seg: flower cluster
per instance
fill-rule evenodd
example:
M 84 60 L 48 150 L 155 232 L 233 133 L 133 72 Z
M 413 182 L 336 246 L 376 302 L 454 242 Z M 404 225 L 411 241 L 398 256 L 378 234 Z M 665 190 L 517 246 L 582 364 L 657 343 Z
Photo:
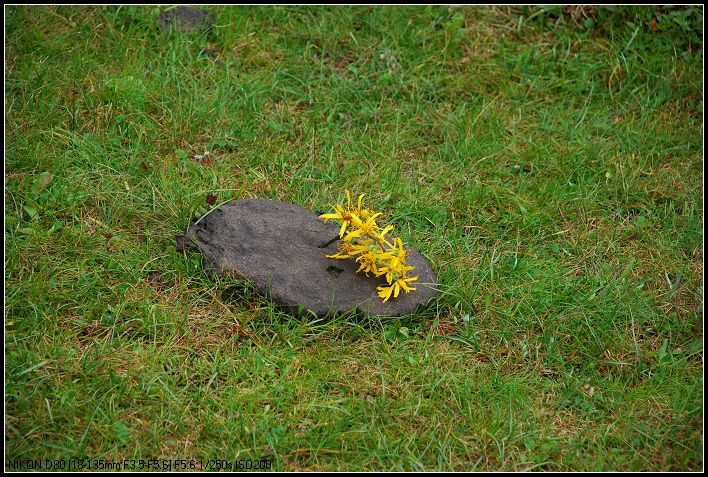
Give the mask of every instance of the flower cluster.
M 406 251 L 400 238 L 386 238 L 393 229 L 393 225 L 380 226 L 375 220 L 382 214 L 363 207 L 362 202 L 364 194 L 359 196 L 355 206 L 352 206 L 350 193 L 345 189 L 347 200 L 346 206 L 342 205 L 331 206 L 335 212 L 323 214 L 319 217 L 325 221 L 334 220 L 341 224 L 339 235 L 340 241 L 337 254 L 327 255 L 328 258 L 343 259 L 355 258 L 356 262 L 360 264 L 358 272 L 364 272 L 368 277 L 370 273 L 377 277 L 385 277 L 387 284 L 377 287 L 378 295 L 385 302 L 392 297 L 397 298 L 401 290 L 408 292 L 416 289 L 409 285 L 417 280 L 418 276 L 408 277 L 408 272 L 412 271 L 414 267 L 406 265 Z

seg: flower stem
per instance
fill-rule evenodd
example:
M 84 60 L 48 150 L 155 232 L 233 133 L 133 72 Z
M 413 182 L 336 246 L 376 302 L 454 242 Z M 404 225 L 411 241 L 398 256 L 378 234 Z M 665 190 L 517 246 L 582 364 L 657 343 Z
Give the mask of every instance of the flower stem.
M 334 242 L 340 239 L 340 237 L 339 236 L 335 236 L 335 237 L 326 242 L 321 243 L 318 247 L 321 248 L 325 248 L 327 247 Z

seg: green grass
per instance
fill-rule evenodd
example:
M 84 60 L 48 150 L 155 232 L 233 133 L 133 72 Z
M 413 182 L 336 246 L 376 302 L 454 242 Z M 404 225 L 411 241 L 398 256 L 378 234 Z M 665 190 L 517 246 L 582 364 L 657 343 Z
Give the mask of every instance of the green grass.
M 703 467 L 702 186 L 702 8 L 619 7 L 612 10 L 575 9 L 386 7 L 214 8 L 218 26 L 208 33 L 162 35 L 152 7 L 6 7 L 5 94 L 5 424 L 6 462 L 15 459 L 239 459 L 268 457 L 277 470 L 699 470 Z M 174 237 L 207 208 L 206 198 L 267 197 L 321 210 L 346 189 L 365 194 L 432 263 L 445 293 L 428 311 L 393 322 L 303 321 L 279 313 L 264 299 L 247 294 L 234 299 L 229 280 L 207 275 L 197 255 L 176 253 Z M 194 160 L 208 150 L 211 161 Z

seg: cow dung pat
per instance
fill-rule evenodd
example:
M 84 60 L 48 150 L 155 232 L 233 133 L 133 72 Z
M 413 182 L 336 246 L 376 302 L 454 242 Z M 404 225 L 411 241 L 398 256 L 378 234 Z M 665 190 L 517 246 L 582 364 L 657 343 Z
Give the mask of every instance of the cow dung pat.
M 336 253 L 338 240 L 321 247 L 339 234 L 339 227 L 334 223 L 325 223 L 316 214 L 297 205 L 263 199 L 244 199 L 229 202 L 220 206 L 191 226 L 185 235 L 177 238 L 178 249 L 192 248 L 200 250 L 204 255 L 206 268 L 220 274 L 236 275 L 250 281 L 261 294 L 270 297 L 275 304 L 293 314 L 312 312 L 319 317 L 330 316 L 351 312 L 390 317 L 410 314 L 428 303 L 437 295 L 435 275 L 428 261 L 414 249 L 407 246 L 407 264 L 416 267 L 410 274 L 419 276 L 415 290 L 384 302 L 377 296 L 377 286 L 386 284 L 384 277 L 367 276 L 356 271 L 360 265 L 353 259 L 344 260 L 330 259 L 325 256 Z
M 206 10 L 184 6 L 179 6 L 160 13 L 158 22 L 160 28 L 164 33 L 168 33 L 174 30 L 182 32 L 191 32 L 197 30 L 206 30 L 210 28 L 214 25 L 215 21 L 214 15 Z

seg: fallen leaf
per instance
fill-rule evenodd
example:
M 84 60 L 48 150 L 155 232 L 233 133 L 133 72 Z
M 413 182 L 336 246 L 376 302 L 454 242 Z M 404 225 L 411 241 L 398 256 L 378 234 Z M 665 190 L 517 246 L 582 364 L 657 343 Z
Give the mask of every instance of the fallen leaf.
M 35 182 L 35 189 L 37 193 L 42 192 L 48 185 L 51 181 L 52 175 L 48 172 L 44 172 L 39 175 Z

